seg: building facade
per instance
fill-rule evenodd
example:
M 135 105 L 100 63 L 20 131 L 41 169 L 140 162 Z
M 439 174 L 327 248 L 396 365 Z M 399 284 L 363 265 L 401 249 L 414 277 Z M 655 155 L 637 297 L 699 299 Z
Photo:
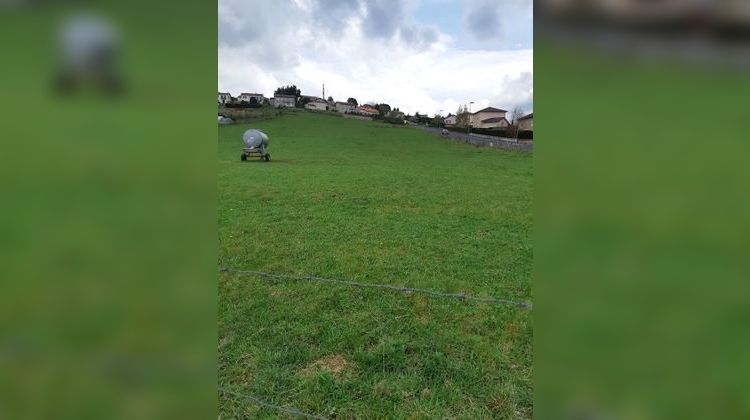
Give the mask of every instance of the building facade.
M 229 93 L 222 92 L 218 92 L 218 103 L 219 103 L 223 105 L 229 103 L 231 103 L 232 99 L 231 94 Z
M 355 109 L 355 112 L 360 114 L 362 115 L 371 116 L 375 116 L 380 114 L 378 110 L 375 108 L 369 105 L 361 105 Z
M 355 109 L 353 105 L 348 103 L 349 102 L 335 102 L 334 106 L 336 111 L 340 113 L 345 113 L 350 112 Z
M 321 99 L 315 99 L 305 104 L 305 108 L 311 110 L 322 111 L 326 111 L 328 108 L 328 103 L 325 101 Z
M 506 118 L 507 111 L 492 107 L 488 107 L 470 114 L 470 123 L 473 128 L 505 128 L 510 125 Z
M 245 101 L 243 102 L 249 103 L 251 99 L 251 98 L 255 98 L 258 104 L 262 104 L 264 100 L 265 99 L 263 94 L 255 93 L 241 93 L 238 99 L 241 102 Z
M 533 131 L 533 113 L 531 113 L 518 119 L 518 126 L 519 130 L 524 131 Z
M 277 108 L 286 107 L 293 108 L 296 104 L 296 97 L 293 95 L 274 95 L 272 105 Z

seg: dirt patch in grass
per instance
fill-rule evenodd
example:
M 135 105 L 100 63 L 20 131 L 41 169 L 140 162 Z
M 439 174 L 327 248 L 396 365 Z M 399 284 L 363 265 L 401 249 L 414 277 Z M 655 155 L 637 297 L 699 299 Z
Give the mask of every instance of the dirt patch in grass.
M 218 350 L 222 350 L 223 348 L 229 344 L 234 340 L 234 336 L 233 332 L 230 332 L 222 338 L 220 340 L 218 344 Z
M 300 373 L 304 376 L 310 376 L 319 372 L 325 372 L 337 376 L 349 370 L 353 369 L 353 364 L 340 355 L 329 355 L 318 360 L 310 364 L 301 370 Z

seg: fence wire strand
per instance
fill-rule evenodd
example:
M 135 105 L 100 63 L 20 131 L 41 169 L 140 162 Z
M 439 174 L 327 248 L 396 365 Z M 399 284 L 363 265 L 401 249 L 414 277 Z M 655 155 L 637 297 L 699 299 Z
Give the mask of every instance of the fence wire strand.
M 259 406 L 268 408 L 286 413 L 292 415 L 300 417 L 314 419 L 329 420 L 325 417 L 303 412 L 294 408 L 281 406 L 270 403 L 255 396 L 250 394 L 246 394 L 228 390 L 220 386 L 217 390 L 222 393 L 249 400 Z
M 386 284 L 364 283 L 358 281 L 334 279 L 312 276 L 302 276 L 264 272 L 251 270 L 239 270 L 227 267 L 221 267 L 220 272 L 234 273 L 244 275 L 253 275 L 268 278 L 292 280 L 299 280 L 343 285 L 355 287 L 383 289 L 407 293 L 419 293 L 434 297 L 467 300 L 485 303 L 501 305 L 510 305 L 522 309 L 531 309 L 531 303 L 523 301 L 516 301 L 491 297 L 482 297 L 456 293 L 450 293 L 425 289 L 408 287 L 403 287 Z

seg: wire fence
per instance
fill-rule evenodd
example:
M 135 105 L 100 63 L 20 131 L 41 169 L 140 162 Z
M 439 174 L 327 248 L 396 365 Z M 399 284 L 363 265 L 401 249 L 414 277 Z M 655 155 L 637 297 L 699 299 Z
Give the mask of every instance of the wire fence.
M 354 287 L 383 289 L 407 293 L 421 293 L 433 297 L 454 299 L 500 305 L 510 305 L 522 309 L 531 309 L 531 303 L 524 301 L 518 301 L 488 297 L 482 297 L 458 293 L 451 293 L 418 288 L 396 286 L 387 284 L 366 283 L 350 280 L 333 279 L 314 276 L 302 276 L 264 272 L 251 270 L 239 270 L 227 267 L 223 267 L 218 271 L 243 275 L 254 275 L 260 277 L 288 280 L 308 281 L 315 282 L 344 285 Z
M 250 270 L 239 270 L 227 267 L 223 267 L 218 271 L 228 273 L 233 273 L 241 275 L 252 275 L 260 277 L 284 280 L 307 281 L 322 283 L 335 284 L 354 287 L 382 289 L 406 293 L 420 293 L 431 297 L 455 299 L 502 305 L 510 305 L 522 309 L 531 309 L 531 302 L 502 299 L 491 297 L 482 297 L 464 294 L 443 292 L 419 288 L 403 287 L 386 284 L 365 283 L 356 281 L 326 278 L 314 276 L 302 276 Z M 326 417 L 304 412 L 294 408 L 276 405 L 252 395 L 229 390 L 219 386 L 219 391 L 225 394 L 245 399 L 259 406 L 286 413 L 298 417 L 314 419 L 326 419 Z
M 318 419 L 327 420 L 327 418 L 325 417 L 307 413 L 291 407 L 286 407 L 273 404 L 259 398 L 251 394 L 246 394 L 228 390 L 220 386 L 217 390 L 222 393 L 245 399 L 249 400 L 259 406 L 282 412 L 299 417 L 314 419 Z

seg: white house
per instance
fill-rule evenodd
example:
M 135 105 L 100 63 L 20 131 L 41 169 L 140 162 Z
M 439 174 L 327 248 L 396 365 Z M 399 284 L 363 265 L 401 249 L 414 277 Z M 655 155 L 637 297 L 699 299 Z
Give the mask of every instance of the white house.
M 507 128 L 510 126 L 510 122 L 504 117 L 494 117 L 481 120 L 479 126 L 476 126 L 476 128 Z
M 519 130 L 526 131 L 533 131 L 533 113 L 531 113 L 518 119 L 518 122 L 517 120 Z
M 452 126 L 456 124 L 457 120 L 457 119 L 456 115 L 450 114 L 448 116 L 444 118 L 444 124 L 448 126 Z
M 510 126 L 509 122 L 506 118 L 506 112 L 508 111 L 492 107 L 488 107 L 470 114 L 470 123 L 473 128 L 506 128 Z
M 335 110 L 340 113 L 352 112 L 354 110 L 354 106 L 351 104 L 347 102 L 340 102 L 336 101 L 334 105 L 335 106 Z
M 291 108 L 295 107 L 296 101 L 296 96 L 292 95 L 282 95 L 276 94 L 278 95 L 274 95 L 272 105 L 278 108 L 283 107 L 287 107 Z
M 231 103 L 232 98 L 230 93 L 218 92 L 218 103 L 224 104 L 229 103 Z
M 243 102 L 249 103 L 251 99 L 251 98 L 255 98 L 258 104 L 262 104 L 264 99 L 264 95 L 263 94 L 255 93 L 241 93 L 238 99 L 241 102 L 245 101 Z
M 305 106 L 306 109 L 321 111 L 324 111 L 328 109 L 328 102 L 319 98 L 316 98 L 307 103 Z
M 323 98 L 311 95 L 300 95 L 299 100 L 305 102 L 309 102 L 317 100 L 323 100 Z

